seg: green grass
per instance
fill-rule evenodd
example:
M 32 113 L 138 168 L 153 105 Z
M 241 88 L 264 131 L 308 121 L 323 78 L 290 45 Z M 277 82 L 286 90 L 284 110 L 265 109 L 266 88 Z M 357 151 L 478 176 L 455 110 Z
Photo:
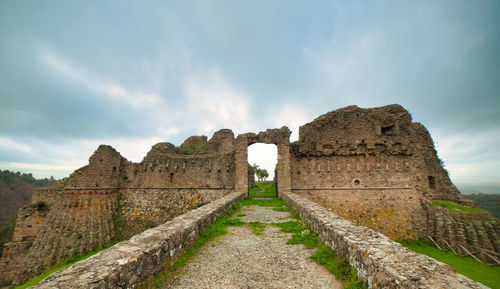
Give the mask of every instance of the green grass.
M 287 242 L 287 244 L 303 244 L 307 249 L 318 248 L 317 250 L 310 258 L 317 263 L 323 266 L 338 279 L 343 281 L 344 288 L 349 289 L 363 289 L 368 288 L 367 284 L 363 282 L 359 279 L 355 270 L 349 265 L 348 261 L 338 256 L 336 252 L 329 247 L 325 245 L 317 238 L 317 234 L 311 230 L 301 221 L 290 221 L 286 222 L 273 224 L 273 226 L 279 227 L 283 232 L 292 233 L 292 237 Z
M 318 245 L 318 249 L 310 258 L 317 263 L 323 266 L 330 272 L 338 278 L 344 281 L 344 289 L 361 289 L 368 288 L 367 284 L 363 282 L 358 278 L 356 270 L 350 266 L 349 262 L 345 259 L 339 257 L 337 253 L 329 247 L 323 244 Z
M 276 197 L 276 191 L 273 183 L 271 182 L 255 182 L 255 187 L 250 189 L 249 190 L 249 194 L 250 198 L 259 197 L 277 198 Z
M 258 235 L 262 235 L 262 232 L 265 230 L 266 224 L 257 221 L 255 222 L 250 222 L 246 223 L 252 230 L 253 234 Z
M 276 198 L 270 199 L 264 199 L 266 200 L 258 199 L 248 198 L 244 200 L 240 203 L 244 206 L 255 205 L 257 206 L 272 207 L 278 208 L 286 205 L 284 201 L 281 199 Z
M 186 263 L 203 244 L 210 240 L 227 233 L 227 226 L 233 226 L 246 225 L 250 227 L 254 235 L 261 235 L 268 225 L 279 227 L 283 232 L 292 233 L 292 237 L 286 241 L 289 244 L 303 244 L 308 249 L 318 248 L 315 254 L 311 256 L 311 259 L 319 264 L 324 265 L 326 269 L 344 282 L 344 288 L 350 289 L 367 288 L 367 286 L 359 280 L 355 271 L 347 261 L 337 256 L 335 252 L 318 240 L 316 233 L 311 230 L 302 222 L 298 213 L 290 208 L 283 200 L 276 197 L 274 186 L 271 184 L 261 184 L 257 182 L 257 187 L 250 190 L 248 198 L 239 203 L 213 224 L 208 227 L 185 253 L 181 255 L 177 261 L 154 279 L 146 281 L 140 288 L 160 288 L 171 278 L 172 274 Z M 277 211 L 291 212 L 292 218 L 298 220 L 279 223 L 266 224 L 259 222 L 244 222 L 239 218 L 246 215 L 239 212 L 240 207 L 254 205 L 270 207 Z M 272 198 L 268 200 L 257 200 L 253 197 L 261 197 Z M 229 217 L 236 214 L 237 218 L 231 218 Z M 264 192 L 259 191 L 264 186 Z
M 306 248 L 311 249 L 317 247 L 319 242 L 317 238 L 317 234 L 312 231 L 306 227 L 304 223 L 300 221 L 290 221 L 286 222 L 273 224 L 275 226 L 280 228 L 283 232 L 292 233 L 292 237 L 287 240 L 287 244 L 302 244 L 306 246 Z
M 207 143 L 205 142 L 197 142 L 199 143 L 194 143 L 185 145 L 181 145 L 179 148 L 182 153 L 187 155 L 204 154 L 208 153 L 210 152 L 207 147 Z
M 435 200 L 433 201 L 432 201 L 431 205 L 441 207 L 447 208 L 450 212 L 466 212 L 477 213 L 475 212 L 481 213 L 486 212 L 488 211 L 478 208 L 476 208 L 464 206 L 454 202 L 445 200 Z
M 479 263 L 470 257 L 461 257 L 456 255 L 450 251 L 441 251 L 429 243 L 424 241 L 402 241 L 401 244 L 406 247 L 415 252 L 429 256 L 454 268 L 457 272 L 466 276 L 473 280 L 474 280 L 492 288 L 500 289 L 500 267 L 492 267 Z
M 16 289 L 23 289 L 32 286 L 37 285 L 41 281 L 51 274 L 59 271 L 69 267 L 75 263 L 86 259 L 96 254 L 101 251 L 106 249 L 112 246 L 118 242 L 113 243 L 109 244 L 91 252 L 81 254 L 77 254 L 70 258 L 62 260 L 46 269 L 46 270 L 39 275 L 13 288 Z
M 287 207 L 279 207 L 277 208 L 273 208 L 274 211 L 287 212 L 291 212 L 291 208 Z

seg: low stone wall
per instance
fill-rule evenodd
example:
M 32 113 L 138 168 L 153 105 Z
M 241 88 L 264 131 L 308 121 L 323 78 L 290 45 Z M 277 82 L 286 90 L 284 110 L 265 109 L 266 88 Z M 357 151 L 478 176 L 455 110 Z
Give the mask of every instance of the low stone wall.
M 198 237 L 205 228 L 228 210 L 231 206 L 240 201 L 247 195 L 242 192 L 235 192 L 199 208 L 177 217 L 170 221 L 134 236 L 128 240 L 120 243 L 87 259 L 77 263 L 66 269 L 51 275 L 45 279 L 38 285 L 30 288 L 133 288 L 162 271 L 173 263 Z
M 356 225 L 330 212 L 326 209 L 292 192 L 284 192 L 281 197 L 299 213 L 303 220 L 309 224 L 312 230 L 318 233 L 319 237 L 342 257 L 347 259 L 356 270 L 361 278 L 367 280 L 371 288 L 487 288 L 487 287 L 455 272 L 455 270 L 445 264 L 423 255 L 415 253 L 405 248 L 381 234 L 365 227 Z

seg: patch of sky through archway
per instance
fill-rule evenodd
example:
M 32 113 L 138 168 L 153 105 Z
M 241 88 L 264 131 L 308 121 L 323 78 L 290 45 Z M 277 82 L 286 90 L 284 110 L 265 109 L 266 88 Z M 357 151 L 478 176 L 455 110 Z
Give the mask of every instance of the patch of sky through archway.
M 256 143 L 248 147 L 248 163 L 251 165 L 257 164 L 261 169 L 266 169 L 269 174 L 268 180 L 273 180 L 275 173 L 274 171 L 277 163 L 277 146 L 273 144 L 268 144 Z

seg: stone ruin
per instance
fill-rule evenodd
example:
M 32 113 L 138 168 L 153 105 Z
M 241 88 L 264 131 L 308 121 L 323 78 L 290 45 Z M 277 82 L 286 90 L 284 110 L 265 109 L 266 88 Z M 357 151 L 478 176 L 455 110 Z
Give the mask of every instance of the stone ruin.
M 500 250 L 498 221 L 485 214 L 450 213 L 447 209 L 431 206 L 431 200 L 448 200 L 474 207 L 473 202 L 463 198 L 451 181 L 437 156 L 432 139 L 423 124 L 412 122 L 410 113 L 398 104 L 367 109 L 350 106 L 327 113 L 300 127 L 299 141 L 289 143 L 290 130 L 286 127 L 255 133 L 240 134 L 235 138 L 232 130 L 224 129 L 216 132 L 208 142 L 206 136 L 191 136 L 179 148 L 168 142 L 155 144 L 140 163 L 129 162 L 110 146 L 101 145 L 89 159 L 89 164 L 77 170 L 54 186 L 35 190 L 31 205 L 20 209 L 12 242 L 6 244 L 0 260 L 0 284 L 19 283 L 40 273 L 49 266 L 77 254 L 91 251 L 115 241 L 125 240 L 147 229 L 166 222 L 178 216 L 236 191 L 247 192 L 254 182 L 253 173 L 247 159 L 247 147 L 254 143 L 268 143 L 278 145 L 278 159 L 275 179 L 279 196 L 286 192 L 292 192 L 306 198 L 346 219 L 375 230 L 394 240 L 420 239 L 430 236 L 460 250 L 460 243 L 473 252 L 479 247 L 499 254 Z

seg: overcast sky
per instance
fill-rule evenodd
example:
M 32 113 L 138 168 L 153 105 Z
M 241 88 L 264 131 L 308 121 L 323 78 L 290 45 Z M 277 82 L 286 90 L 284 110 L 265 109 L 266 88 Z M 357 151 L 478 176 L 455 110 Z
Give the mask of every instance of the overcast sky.
M 112 145 L 128 159 L 139 162 L 155 142 L 168 141 L 178 145 L 190 135 L 201 134 L 210 136 L 218 129 L 230 127 L 236 134 L 288 125 L 293 131 L 292 140 L 296 139 L 298 127 L 329 111 L 352 104 L 368 107 L 399 103 L 411 112 L 414 120 L 425 124 L 438 146 L 438 151 L 455 183 L 500 184 L 500 0 L 450 1 L 233 1 L 41 1 L 3 0 L 0 6 L 0 168 L 33 173 L 37 177 L 53 176 L 61 178 L 87 163 L 89 157 L 100 143 Z

